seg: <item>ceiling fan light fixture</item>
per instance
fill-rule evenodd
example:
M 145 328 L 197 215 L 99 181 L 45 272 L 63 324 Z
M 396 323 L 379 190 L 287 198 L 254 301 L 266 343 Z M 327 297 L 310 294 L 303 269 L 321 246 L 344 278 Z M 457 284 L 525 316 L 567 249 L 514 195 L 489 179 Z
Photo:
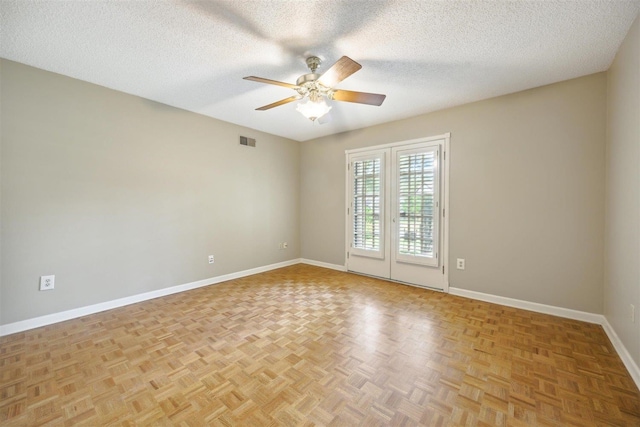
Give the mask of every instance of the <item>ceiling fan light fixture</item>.
M 327 104 L 323 98 L 318 101 L 314 101 L 309 98 L 305 102 L 301 102 L 297 104 L 296 110 L 300 112 L 303 116 L 313 121 L 320 118 L 326 114 L 330 111 L 332 107 L 327 105 Z
M 297 79 L 296 85 L 255 76 L 248 76 L 243 79 L 293 89 L 298 94 L 255 109 L 259 111 L 263 111 L 306 98 L 306 102 L 299 102 L 296 109 L 304 116 L 312 121 L 312 122 L 326 115 L 332 108 L 326 104 L 325 99 L 337 101 L 380 106 L 385 99 L 386 95 L 335 89 L 335 86 L 348 77 L 362 68 L 362 66 L 347 56 L 343 56 L 322 74 L 316 74 L 317 69 L 321 62 L 320 57 L 312 56 L 307 58 L 306 63 L 311 73 L 304 74 Z

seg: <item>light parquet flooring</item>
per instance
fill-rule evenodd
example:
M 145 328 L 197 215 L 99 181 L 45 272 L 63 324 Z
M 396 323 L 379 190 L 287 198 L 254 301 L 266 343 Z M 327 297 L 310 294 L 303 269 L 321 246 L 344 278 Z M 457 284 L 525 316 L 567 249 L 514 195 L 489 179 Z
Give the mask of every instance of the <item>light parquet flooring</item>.
M 294 426 L 298 425 L 365 426 L 386 425 L 473 426 L 640 426 L 640 393 L 600 326 L 521 310 L 306 265 L 288 267 L 0 338 L 0 423 L 4 426 L 75 425 Z

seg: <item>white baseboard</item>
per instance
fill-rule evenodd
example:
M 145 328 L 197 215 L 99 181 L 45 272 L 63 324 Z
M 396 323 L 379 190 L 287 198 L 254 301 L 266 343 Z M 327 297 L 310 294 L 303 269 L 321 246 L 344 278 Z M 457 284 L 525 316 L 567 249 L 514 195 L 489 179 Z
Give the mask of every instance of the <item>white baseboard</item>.
M 601 325 L 637 386 L 640 388 L 640 369 L 604 315 L 586 312 L 520 300 L 456 288 L 450 286 L 449 291 L 450 294 L 512 307 L 577 320 L 593 323 Z
M 634 360 L 618 336 L 613 328 L 609 323 L 605 316 L 602 326 L 618 354 L 638 387 L 640 389 L 640 368 Z
M 598 324 L 603 324 L 604 319 L 603 315 L 586 312 L 565 308 L 521 300 L 489 294 L 452 287 L 449 287 L 450 294 L 469 298 L 527 310 L 577 320 Z
M 300 263 L 326 268 L 344 272 L 345 270 L 346 272 L 346 267 L 343 265 L 332 264 L 308 259 L 301 258 Z
M 300 263 L 300 258 L 291 260 L 210 278 L 144 293 L 96 304 L 38 317 L 16 322 L 4 325 L 0 325 L 0 336 L 8 335 L 88 315 L 124 306 L 156 298 L 215 284 L 272 270 Z

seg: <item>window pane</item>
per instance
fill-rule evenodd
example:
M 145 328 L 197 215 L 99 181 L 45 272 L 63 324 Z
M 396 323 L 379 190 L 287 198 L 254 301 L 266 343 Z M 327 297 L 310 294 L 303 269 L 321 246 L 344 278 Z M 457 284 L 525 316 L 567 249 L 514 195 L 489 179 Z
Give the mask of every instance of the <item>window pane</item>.
M 434 198 L 436 166 L 436 151 L 429 151 L 424 153 L 402 154 L 398 156 L 398 202 L 399 222 L 398 249 L 400 254 L 407 255 L 433 258 L 435 254 L 434 222 L 438 213 Z
M 381 217 L 381 197 L 380 193 L 381 187 L 381 163 L 380 159 L 373 159 L 353 162 L 353 248 L 376 251 L 380 249 Z

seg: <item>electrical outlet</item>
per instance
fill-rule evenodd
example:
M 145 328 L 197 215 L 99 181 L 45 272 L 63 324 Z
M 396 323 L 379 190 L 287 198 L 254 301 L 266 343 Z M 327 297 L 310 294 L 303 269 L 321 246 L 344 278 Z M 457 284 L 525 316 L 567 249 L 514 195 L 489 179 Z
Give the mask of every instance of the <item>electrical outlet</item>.
M 630 304 L 630 308 L 631 320 L 632 323 L 635 323 L 635 306 L 632 304 Z
M 49 275 L 47 276 L 41 276 L 40 279 L 40 289 L 41 291 L 52 290 L 54 289 L 55 281 L 55 275 Z
M 214 262 L 214 255 L 209 255 L 208 258 L 208 262 L 209 264 L 213 264 Z
M 465 259 L 461 259 L 459 258 L 457 259 L 456 268 L 460 270 L 464 270 L 465 268 Z

